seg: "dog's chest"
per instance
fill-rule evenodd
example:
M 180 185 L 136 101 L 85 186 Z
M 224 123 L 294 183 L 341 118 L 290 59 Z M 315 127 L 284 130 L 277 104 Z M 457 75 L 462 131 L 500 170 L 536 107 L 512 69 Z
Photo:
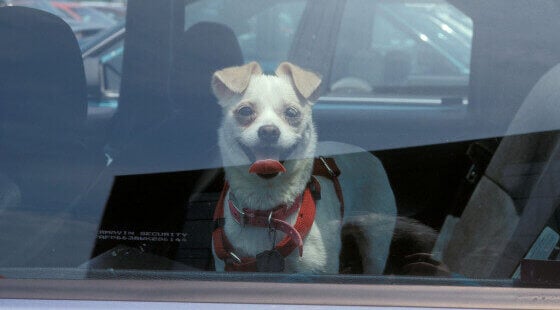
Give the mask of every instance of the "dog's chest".
M 229 193 L 224 202 L 224 217 L 225 221 L 224 230 L 229 242 L 230 242 L 233 247 L 235 254 L 240 257 L 252 256 L 253 257 L 262 252 L 267 250 L 271 250 L 274 246 L 276 244 L 286 236 L 282 231 L 272 229 L 265 227 L 257 227 L 249 225 L 245 225 L 237 222 L 234 218 L 229 210 Z M 288 223 L 293 226 L 296 220 L 298 210 L 290 215 L 284 220 Z
M 338 260 L 340 249 L 340 206 L 335 193 L 328 188 L 333 186 L 329 181 L 323 180 L 321 199 L 315 202 L 316 211 L 314 220 L 308 235 L 304 238 L 303 251 L 303 256 L 299 257 L 299 253 L 296 248 L 286 259 L 286 265 L 285 272 L 338 273 Z M 239 224 L 229 212 L 226 198 L 224 209 L 224 215 L 225 221 L 224 230 L 228 240 L 231 244 L 236 255 L 240 257 L 254 257 L 264 251 L 270 250 L 284 238 L 285 234 L 279 230 L 274 230 L 264 227 L 256 227 Z M 284 220 L 293 226 L 296 222 L 298 211 L 294 213 Z

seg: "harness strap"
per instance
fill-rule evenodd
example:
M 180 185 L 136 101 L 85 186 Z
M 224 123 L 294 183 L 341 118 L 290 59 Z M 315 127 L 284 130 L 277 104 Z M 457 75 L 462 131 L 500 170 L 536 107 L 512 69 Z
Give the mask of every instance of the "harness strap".
M 227 238 L 224 231 L 223 222 L 225 196 L 230 186 L 226 182 L 214 214 L 214 220 L 216 228 L 212 234 L 215 254 L 225 262 L 225 271 L 256 271 L 256 257 L 239 257 L 233 252 L 234 248 Z M 303 248 L 303 240 L 309 232 L 314 221 L 316 209 L 314 200 L 311 191 L 308 186 L 303 194 L 301 207 L 298 213 L 296 222 L 292 229 L 295 233 L 287 232 L 285 237 L 273 248 L 278 251 L 284 258 L 292 253 L 295 248 L 299 248 L 301 256 Z M 286 225 L 291 227 L 288 223 L 284 222 Z M 273 224 L 279 227 L 281 224 Z
M 246 209 L 240 210 L 235 206 L 233 200 L 228 202 L 230 212 L 235 220 L 241 225 L 248 225 L 258 227 L 266 227 L 282 231 L 294 241 L 299 249 L 300 255 L 301 256 L 303 252 L 303 240 L 301 235 L 295 226 L 293 227 L 284 220 L 293 212 L 274 212 L 275 211 L 264 212 L 250 211 Z M 285 206 L 281 206 L 280 208 L 290 210 L 297 210 L 300 206 L 301 197 L 298 197 L 291 208 L 285 208 Z M 282 215 L 278 217 L 274 216 L 275 213 L 279 213 Z
M 233 193 L 230 191 L 228 204 L 230 212 L 233 217 L 239 224 L 261 227 L 267 227 L 270 223 L 268 222 L 274 219 L 283 220 L 295 212 L 300 208 L 302 200 L 302 196 L 298 196 L 290 206 L 286 205 L 281 205 L 271 210 L 254 210 L 246 208 L 240 209 L 237 205 L 237 201 Z
M 342 188 L 338 179 L 338 176 L 342 173 L 338 167 L 335 162 L 334 158 L 319 157 L 314 160 L 313 170 L 312 174 L 318 176 L 326 177 L 332 180 L 335 191 L 340 203 L 340 207 L 341 219 L 344 215 L 344 202 Z
M 302 255 L 303 247 L 303 240 L 309 232 L 314 221 L 316 211 L 315 200 L 320 199 L 320 185 L 316 178 L 312 177 L 301 198 L 301 206 L 298 213 L 296 222 L 293 227 L 282 220 L 290 214 L 296 203 L 290 207 L 282 206 L 273 210 L 273 214 L 267 213 L 271 217 L 267 217 L 267 220 L 263 222 L 262 215 L 257 211 L 250 212 L 254 218 L 252 221 L 255 226 L 263 227 L 264 223 L 268 226 L 285 232 L 286 236 L 273 248 L 280 253 L 284 258 L 292 253 L 295 248 L 299 248 L 299 254 Z M 256 257 L 239 257 L 233 252 L 234 248 L 227 238 L 224 231 L 224 204 L 226 195 L 229 189 L 229 185 L 226 181 L 213 216 L 215 228 L 212 234 L 215 254 L 219 258 L 225 262 L 225 271 L 232 271 L 249 272 L 257 270 L 256 261 Z M 333 158 L 326 158 L 320 157 L 314 161 L 313 172 L 313 176 L 321 176 L 331 179 L 341 206 L 341 216 L 344 216 L 344 203 L 342 191 L 338 178 L 340 171 Z M 232 205 L 231 201 L 227 203 L 234 216 L 240 219 L 247 218 L 246 210 L 242 210 L 246 215 L 241 215 L 238 208 Z M 276 214 L 279 218 L 273 218 Z

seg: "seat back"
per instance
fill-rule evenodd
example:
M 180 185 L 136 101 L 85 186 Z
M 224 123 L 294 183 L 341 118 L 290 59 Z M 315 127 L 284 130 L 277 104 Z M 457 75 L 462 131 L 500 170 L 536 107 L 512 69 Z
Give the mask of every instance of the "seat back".
M 0 51 L 0 59 L 1 69 L 0 78 L 2 90 L 0 96 L 2 100 L 0 117 L 4 126 L 17 126 L 20 134 L 55 138 L 64 133 L 74 133 L 82 127 L 86 117 L 87 109 L 85 76 L 79 47 L 70 27 L 59 18 L 46 12 L 24 7 L 5 7 L 0 10 L 0 35 L 3 47 Z M 14 138 L 9 142 L 16 142 Z
M 222 24 L 211 22 L 199 22 L 192 26 L 177 39 L 174 49 L 174 55 L 170 81 L 171 98 L 177 110 L 182 110 L 201 107 L 207 109 L 201 102 L 214 102 L 215 98 L 211 92 L 210 83 L 212 75 L 215 71 L 232 66 L 238 66 L 243 64 L 243 56 L 235 34 L 230 28 Z
M 212 191 L 221 189 L 209 188 L 215 174 L 207 178 L 207 182 L 201 181 L 201 169 L 218 160 L 219 153 L 216 145 L 217 133 L 221 110 L 212 93 L 210 85 L 212 73 L 223 68 L 243 64 L 243 59 L 237 39 L 232 30 L 222 24 L 202 22 L 192 26 L 177 39 L 173 51 L 173 60 L 169 74 L 169 88 L 172 110 L 168 116 L 146 133 L 139 133 L 128 142 L 104 173 L 97 185 L 88 196 L 87 204 L 94 202 L 94 208 L 105 207 L 99 230 L 167 231 L 174 232 L 181 231 L 194 237 L 181 244 L 158 242 L 148 244 L 149 253 L 181 262 L 191 267 L 213 270 L 211 250 L 212 213 L 218 194 L 207 193 L 200 195 L 199 190 Z M 123 241 L 107 240 L 97 240 L 91 257 L 98 257 L 97 263 L 115 268 L 132 268 L 138 264 L 126 256 L 118 267 L 104 258 L 103 254 L 119 245 Z M 146 242 L 131 241 L 126 243 L 128 247 L 137 248 Z M 142 205 L 142 212 L 138 212 L 138 200 Z M 162 213 L 162 205 L 166 211 Z
M 211 22 L 200 22 L 190 27 L 175 43 L 173 64 L 170 75 L 170 88 L 172 105 L 175 109 L 174 113 L 178 114 L 184 121 L 178 124 L 177 130 L 187 132 L 196 132 L 196 135 L 189 135 L 196 139 L 187 142 L 192 144 L 196 143 L 197 147 L 203 151 L 210 149 L 216 150 L 217 138 L 216 130 L 219 126 L 222 112 L 212 91 L 210 85 L 213 73 L 227 67 L 243 65 L 243 56 L 236 36 L 230 28 L 222 24 Z
M 118 155 L 114 156 L 114 166 L 115 174 L 128 174 L 196 169 L 216 164 L 217 157 L 208 154 L 218 154 L 216 133 L 221 115 L 221 110 L 211 91 L 211 77 L 214 72 L 223 68 L 243 64 L 243 59 L 237 38 L 231 29 L 221 23 L 201 22 L 192 26 L 175 41 L 169 75 L 169 105 L 163 102 L 153 103 L 159 110 L 166 110 L 170 104 L 171 108 L 163 119 L 146 124 L 136 132 L 130 132 L 117 125 L 113 135 L 120 135 L 124 132 L 128 137 L 119 149 Z M 133 111 L 130 105 L 128 114 L 152 113 L 143 110 Z M 149 117 L 137 117 L 137 119 L 149 119 Z
M 24 7 L 5 7 L 0 10 L 0 39 L 3 45 L 0 51 L 0 129 L 0 155 L 2 168 L 22 189 L 23 203 L 45 207 L 51 203 L 59 205 L 71 201 L 77 190 L 76 186 L 82 185 L 86 179 L 85 170 L 92 168 L 83 157 L 89 157 L 83 144 L 83 127 L 85 123 L 87 111 L 86 85 L 81 54 L 77 41 L 70 27 L 59 18 L 46 12 Z
M 506 278 L 512 276 L 518 264 L 542 230 L 557 206 L 559 185 L 557 180 L 558 152 L 560 137 L 558 133 L 560 114 L 558 103 L 560 99 L 560 90 L 557 86 L 560 82 L 560 65 L 557 65 L 541 78 L 533 88 L 518 111 L 508 130 L 507 136 L 503 138 L 491 161 L 459 220 L 448 219 L 441 231 L 449 231 L 449 238 L 442 247 L 442 259 L 452 270 L 470 277 L 487 278 Z
M 75 202 L 85 190 L 94 177 L 97 170 L 96 153 L 84 146 L 82 134 L 87 112 L 86 86 L 81 53 L 77 41 L 70 27 L 59 18 L 46 12 L 24 7 L 5 7 L 0 9 L 0 95 L 0 174 L 1 200 L 13 204 L 0 212 L 0 254 L 0 267 L 65 267 L 76 266 L 88 258 L 92 246 L 85 241 L 84 236 L 95 231 L 96 224 L 78 219 Z M 13 205 L 21 200 L 20 206 Z

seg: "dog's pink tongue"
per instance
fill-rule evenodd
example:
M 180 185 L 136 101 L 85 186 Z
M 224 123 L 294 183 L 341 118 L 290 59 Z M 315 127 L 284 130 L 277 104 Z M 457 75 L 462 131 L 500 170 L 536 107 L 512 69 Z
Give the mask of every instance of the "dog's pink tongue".
M 266 159 L 262 160 L 258 160 L 250 166 L 249 171 L 249 173 L 263 175 L 280 173 L 281 172 L 286 172 L 285 168 L 279 161 L 271 159 Z

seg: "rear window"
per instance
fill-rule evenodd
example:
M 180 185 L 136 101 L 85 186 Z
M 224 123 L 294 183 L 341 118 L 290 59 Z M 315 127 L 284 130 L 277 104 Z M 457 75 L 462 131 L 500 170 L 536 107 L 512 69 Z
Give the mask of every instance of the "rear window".
M 231 28 L 235 32 L 245 60 L 258 60 L 267 71 L 272 72 L 280 62 L 287 59 L 289 51 L 297 31 L 303 11 L 306 5 L 306 1 L 280 1 L 272 2 L 268 1 L 260 2 L 255 2 L 251 9 L 247 10 L 234 1 L 218 0 L 205 3 L 197 2 L 185 5 L 185 30 L 198 22 L 207 21 L 222 23 Z
M 372 96 L 393 96 L 418 97 L 423 95 L 446 96 L 458 96 L 457 101 L 466 100 L 469 79 L 473 24 L 470 18 L 452 5 L 443 1 L 381 1 L 377 2 L 363 1 L 352 1 L 347 4 L 343 15 L 334 60 L 330 89 L 333 94 L 342 93 Z

